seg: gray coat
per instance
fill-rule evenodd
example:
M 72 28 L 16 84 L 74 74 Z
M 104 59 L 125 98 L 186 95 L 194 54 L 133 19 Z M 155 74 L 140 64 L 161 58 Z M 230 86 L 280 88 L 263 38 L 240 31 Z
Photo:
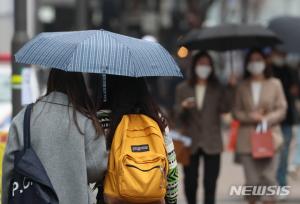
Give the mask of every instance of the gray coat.
M 103 136 L 96 136 L 95 130 L 90 119 L 77 112 L 77 117 L 80 128 L 84 135 L 80 134 L 73 121 L 73 111 L 72 107 L 68 106 L 68 99 L 65 94 L 58 92 L 53 92 L 34 105 L 31 120 L 31 143 L 45 168 L 49 177 L 58 196 L 60 204 L 87 204 L 92 203 L 92 199 L 90 190 L 88 183 L 99 181 L 102 177 L 107 165 L 107 154 L 105 146 L 105 140 Z M 23 148 L 23 125 L 24 109 L 13 119 L 10 129 L 8 141 L 3 162 L 3 167 L 2 186 L 3 184 L 2 204 L 7 204 L 9 184 L 11 180 L 14 160 L 13 153 Z

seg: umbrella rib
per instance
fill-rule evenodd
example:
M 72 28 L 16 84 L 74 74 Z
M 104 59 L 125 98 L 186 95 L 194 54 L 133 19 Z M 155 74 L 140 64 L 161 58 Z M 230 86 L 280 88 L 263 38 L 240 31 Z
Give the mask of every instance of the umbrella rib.
M 72 56 L 67 64 L 66 69 L 69 69 L 69 67 L 74 58 L 75 52 L 79 46 L 81 46 L 84 42 L 88 40 L 95 35 L 97 34 L 95 33 L 92 34 L 85 39 L 81 42 L 75 45 L 75 47 L 74 47 Z
M 127 48 L 129 52 L 131 57 L 134 58 L 133 56 L 134 56 L 131 51 L 129 47 L 125 44 L 120 41 L 115 37 L 111 35 L 107 35 L 109 36 L 119 43 L 126 47 Z M 132 60 L 132 62 L 135 68 L 136 68 L 136 63 L 135 65 L 134 60 Z M 134 68 L 135 72 L 134 74 L 136 78 L 137 76 L 137 72 Z
M 46 68 L 55 68 L 67 71 L 95 73 L 101 73 L 115 75 L 121 75 L 133 77 L 156 76 L 182 76 L 180 70 L 172 56 L 158 43 L 149 43 L 142 40 L 119 34 L 103 30 L 92 30 L 88 31 L 62 32 L 43 33 L 38 36 L 32 41 L 28 43 L 16 53 L 16 60 L 20 58 L 20 63 L 36 64 Z

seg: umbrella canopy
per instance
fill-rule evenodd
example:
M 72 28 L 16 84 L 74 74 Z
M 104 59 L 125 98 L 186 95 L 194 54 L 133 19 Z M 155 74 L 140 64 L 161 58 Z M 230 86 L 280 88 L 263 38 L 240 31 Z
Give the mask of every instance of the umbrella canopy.
M 20 63 L 40 65 L 47 68 L 57 68 L 65 71 L 108 74 L 134 77 L 157 76 L 182 76 L 179 68 L 172 57 L 160 44 L 130 37 L 102 30 L 89 30 L 87 31 L 57 32 L 41 33 L 22 47 L 15 55 L 16 62 Z
M 210 50 L 221 51 L 233 50 L 249 48 L 253 47 L 258 48 L 275 45 L 281 42 L 277 36 L 271 31 L 261 26 L 255 25 L 246 25 L 228 24 L 218 26 L 210 27 L 206 27 L 199 30 L 194 30 L 187 34 L 179 43 L 180 46 L 185 46 L 190 49 Z
M 295 53 L 300 53 L 300 38 L 299 40 L 300 34 L 300 17 L 291 17 L 285 16 L 287 17 L 279 17 L 272 20 L 269 25 L 269 28 L 273 31 L 282 39 L 283 43 L 282 45 L 278 46 L 278 48 L 286 52 Z

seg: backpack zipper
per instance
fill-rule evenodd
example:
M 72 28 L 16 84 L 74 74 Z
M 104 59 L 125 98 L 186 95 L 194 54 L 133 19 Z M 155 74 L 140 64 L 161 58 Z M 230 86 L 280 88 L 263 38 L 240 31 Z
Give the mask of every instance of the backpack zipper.
M 135 168 L 141 171 L 146 172 L 150 171 L 156 168 L 162 169 L 161 168 L 161 166 L 157 165 L 159 166 L 155 166 L 149 169 L 145 170 L 139 168 L 133 165 L 127 164 L 125 165 L 128 167 Z
M 163 167 L 161 166 L 160 165 L 161 177 L 161 181 L 160 188 L 163 188 L 164 186 L 164 181 L 163 183 L 165 176 L 165 172 Z
M 126 165 L 126 166 L 131 168 L 135 168 L 141 171 L 146 172 L 150 171 L 154 169 L 159 169 L 161 173 L 161 181 L 160 188 L 164 188 L 164 181 L 163 183 L 165 176 L 165 172 L 163 167 L 159 165 L 153 167 L 147 170 L 144 170 L 137 167 L 133 165 L 127 164 Z

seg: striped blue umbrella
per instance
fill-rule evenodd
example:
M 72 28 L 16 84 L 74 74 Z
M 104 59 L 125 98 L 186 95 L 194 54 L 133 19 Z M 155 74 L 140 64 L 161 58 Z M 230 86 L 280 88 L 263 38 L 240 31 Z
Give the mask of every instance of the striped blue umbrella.
M 16 62 L 26 64 L 32 64 L 39 65 L 46 68 L 57 68 L 65 71 L 108 74 L 135 77 L 162 76 L 182 76 L 179 68 L 172 57 L 160 44 L 130 37 L 103 30 L 87 30 L 89 31 L 56 32 L 42 33 L 26 44 L 16 53 L 15 58 Z

